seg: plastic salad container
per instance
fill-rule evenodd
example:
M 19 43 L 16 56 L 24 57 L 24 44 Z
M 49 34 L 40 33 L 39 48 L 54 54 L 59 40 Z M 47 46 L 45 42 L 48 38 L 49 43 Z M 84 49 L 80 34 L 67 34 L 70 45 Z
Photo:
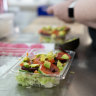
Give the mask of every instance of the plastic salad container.
M 40 28 L 42 29 L 39 31 L 40 37 L 40 41 L 44 43 L 47 43 L 45 42 L 50 43 L 62 44 L 64 42 L 65 38 L 68 33 L 70 29 L 70 28 L 66 26 L 56 27 L 47 26 L 47 27 Z
M 61 52 L 54 50 L 50 52 L 49 50 L 31 50 L 31 51 L 22 57 L 11 70 L 12 72 L 16 74 L 16 79 L 19 85 L 21 85 L 27 87 L 35 86 L 39 87 L 52 88 L 52 87 L 57 85 L 60 84 L 60 80 L 65 79 L 65 77 L 70 67 L 70 66 L 75 54 L 75 52 L 71 51 Z M 63 62 L 65 63 L 60 63 L 60 62 L 60 60 L 54 61 L 57 57 L 59 58 L 61 55 L 62 54 L 60 53 L 65 54 L 69 56 L 62 55 L 65 59 L 69 59 Z M 40 61 L 41 59 L 43 63 L 42 64 L 37 62 L 39 60 L 35 58 L 39 58 Z M 57 63 L 57 65 L 54 63 L 58 62 L 59 62 L 59 63 Z M 51 58 L 56 58 L 54 60 Z M 70 59 L 67 58 L 71 57 L 70 58 Z M 29 61 L 30 63 L 30 64 L 28 63 Z M 48 58 L 46 57 L 49 56 Z M 49 60 L 50 57 L 51 59 Z M 30 66 L 32 67 L 27 67 Z M 62 68 L 61 66 L 62 64 Z M 37 69 L 38 67 L 38 71 Z M 57 55 L 58 54 L 60 55 Z

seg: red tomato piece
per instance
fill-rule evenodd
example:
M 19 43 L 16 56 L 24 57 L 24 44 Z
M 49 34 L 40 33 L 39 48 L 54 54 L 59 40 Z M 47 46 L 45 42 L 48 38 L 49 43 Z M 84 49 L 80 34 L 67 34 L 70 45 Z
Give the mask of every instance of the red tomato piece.
M 56 60 L 52 59 L 48 61 L 51 63 L 54 63 L 55 61 Z
M 40 65 L 44 63 L 40 61 L 40 58 L 37 58 L 33 60 L 33 63 L 36 64 L 40 64 Z
M 71 56 L 67 53 L 64 54 L 68 55 L 69 59 L 71 59 Z
M 58 36 L 58 30 L 56 30 L 52 32 L 54 33 L 52 34 L 56 34 L 54 35 Z
M 61 58 L 64 54 L 64 52 L 60 52 L 58 53 L 56 58 L 59 60 L 64 60 Z
M 43 66 L 45 65 L 42 65 L 40 70 L 44 73 L 47 74 L 59 74 L 59 70 L 57 66 L 53 64 L 52 63 L 50 68 L 51 69 L 49 69 L 45 67 Z
M 39 33 L 42 33 L 43 31 L 44 30 L 39 30 Z
M 65 60 L 61 58 L 64 54 L 68 55 L 69 59 L 71 59 L 71 56 L 68 54 L 63 52 L 59 52 L 61 53 L 58 53 L 56 58 L 59 60 Z

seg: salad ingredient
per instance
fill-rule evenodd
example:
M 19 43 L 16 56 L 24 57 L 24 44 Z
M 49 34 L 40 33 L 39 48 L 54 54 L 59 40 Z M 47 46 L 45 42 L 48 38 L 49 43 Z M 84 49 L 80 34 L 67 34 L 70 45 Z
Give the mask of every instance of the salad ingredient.
M 56 61 L 53 59 L 47 61 L 50 61 L 48 62 L 54 63 Z
M 53 28 L 50 26 L 48 26 L 47 29 L 50 30 Z
M 45 56 L 49 59 L 48 60 L 54 59 L 54 55 L 52 51 L 50 52 Z
M 20 65 L 22 67 L 24 65 L 23 61 Z
M 36 64 L 41 64 L 40 59 L 40 57 L 38 58 L 33 59 L 33 63 Z
M 29 68 L 22 66 L 21 69 L 29 72 L 35 72 L 33 71 L 38 70 L 39 67 L 35 67 L 33 68 L 29 67 Z
M 17 76 L 16 75 L 16 79 L 20 85 L 25 86 L 31 86 L 29 85 L 34 86 L 34 84 L 41 86 L 43 86 L 47 88 L 50 88 L 54 86 L 52 85 L 58 85 L 60 81 L 59 82 L 59 78 L 51 77 L 47 77 L 41 76 L 38 74 L 29 75 L 27 72 L 23 74 L 21 73 L 23 72 L 19 72 Z
M 27 57 L 25 57 L 23 61 L 25 62 L 29 62 L 31 60 Z
M 31 67 L 32 68 L 41 66 L 38 64 L 32 64 L 30 65 Z
M 61 31 L 60 31 L 58 35 L 60 36 L 64 36 L 66 33 L 67 32 Z
M 65 52 L 60 52 L 54 53 L 51 51 L 51 52 L 46 53 L 48 54 L 41 54 L 35 55 L 33 59 L 31 59 L 28 57 L 25 57 L 23 61 L 20 65 L 22 70 L 25 70 L 29 72 L 33 72 L 37 70 L 38 71 L 42 74 L 48 75 L 48 74 L 52 75 L 50 74 L 59 74 L 61 70 L 62 71 L 64 67 L 63 64 L 67 62 L 67 59 L 68 61 L 71 57 L 71 56 Z M 28 60 L 26 59 L 27 58 L 28 58 Z M 26 62 L 27 60 L 28 62 Z
M 64 52 L 59 52 L 56 57 L 58 60 L 64 60 L 61 58 L 64 54 Z
M 54 30 L 53 33 L 54 34 L 57 36 L 58 36 L 58 32 L 60 32 L 58 30 Z
M 35 69 L 34 73 L 38 73 L 37 69 L 36 71 Z
M 42 55 L 40 54 L 36 55 L 36 57 L 38 58 Z
M 65 61 L 71 59 L 71 56 L 68 54 L 63 52 L 59 52 L 61 53 L 58 53 L 56 58 L 59 60 L 64 60 Z
M 53 74 L 59 74 L 59 70 L 57 66 L 53 64 L 52 63 L 50 69 L 47 68 L 43 66 L 45 65 L 42 65 L 40 69 L 39 70 L 40 73 L 44 75 Z
M 40 61 L 45 61 L 46 57 L 45 54 L 41 54 L 40 58 L 41 56 Z
M 65 54 L 60 58 L 64 59 L 68 59 L 66 60 L 70 59 L 70 55 L 69 57 L 68 54 Z
M 28 58 L 29 53 L 28 55 L 28 51 L 26 55 Z
M 56 35 L 54 34 L 51 35 L 52 38 L 56 38 Z
M 27 68 L 31 67 L 30 66 L 29 63 L 24 62 L 24 65 L 23 66 Z
M 51 63 L 47 61 L 44 62 L 44 67 L 48 68 L 49 70 L 51 66 Z
M 58 67 L 60 71 L 62 71 L 64 67 L 62 63 L 58 60 L 57 64 L 57 68 Z

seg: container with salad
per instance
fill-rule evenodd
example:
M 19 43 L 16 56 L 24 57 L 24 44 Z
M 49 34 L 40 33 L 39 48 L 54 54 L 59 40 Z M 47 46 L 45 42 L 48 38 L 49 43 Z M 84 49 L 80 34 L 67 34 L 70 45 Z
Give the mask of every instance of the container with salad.
M 41 28 L 39 32 L 40 36 L 40 41 L 43 42 L 51 43 L 62 44 L 64 42 L 65 38 L 65 37 L 69 31 L 70 29 L 70 28 L 66 26 L 56 27 L 46 26 L 48 27 L 45 27 Z
M 20 60 L 12 69 L 13 72 L 16 72 L 16 79 L 19 85 L 21 85 L 27 87 L 36 86 L 41 87 L 50 88 L 59 84 L 61 79 L 64 79 L 70 66 L 73 59 L 75 53 L 72 51 L 67 51 L 63 52 L 57 51 L 39 50 L 38 51 L 36 50 L 32 50 Z

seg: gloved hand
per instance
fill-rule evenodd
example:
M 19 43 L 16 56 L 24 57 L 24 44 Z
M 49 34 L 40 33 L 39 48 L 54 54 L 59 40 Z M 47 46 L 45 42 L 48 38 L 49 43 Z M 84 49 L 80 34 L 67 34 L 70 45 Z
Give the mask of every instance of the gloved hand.
M 53 14 L 54 15 L 60 19 L 66 22 L 72 22 L 72 18 L 71 20 L 68 16 L 68 9 L 69 5 L 75 0 L 67 0 L 59 4 L 52 6 L 47 9 L 47 11 L 49 14 Z

